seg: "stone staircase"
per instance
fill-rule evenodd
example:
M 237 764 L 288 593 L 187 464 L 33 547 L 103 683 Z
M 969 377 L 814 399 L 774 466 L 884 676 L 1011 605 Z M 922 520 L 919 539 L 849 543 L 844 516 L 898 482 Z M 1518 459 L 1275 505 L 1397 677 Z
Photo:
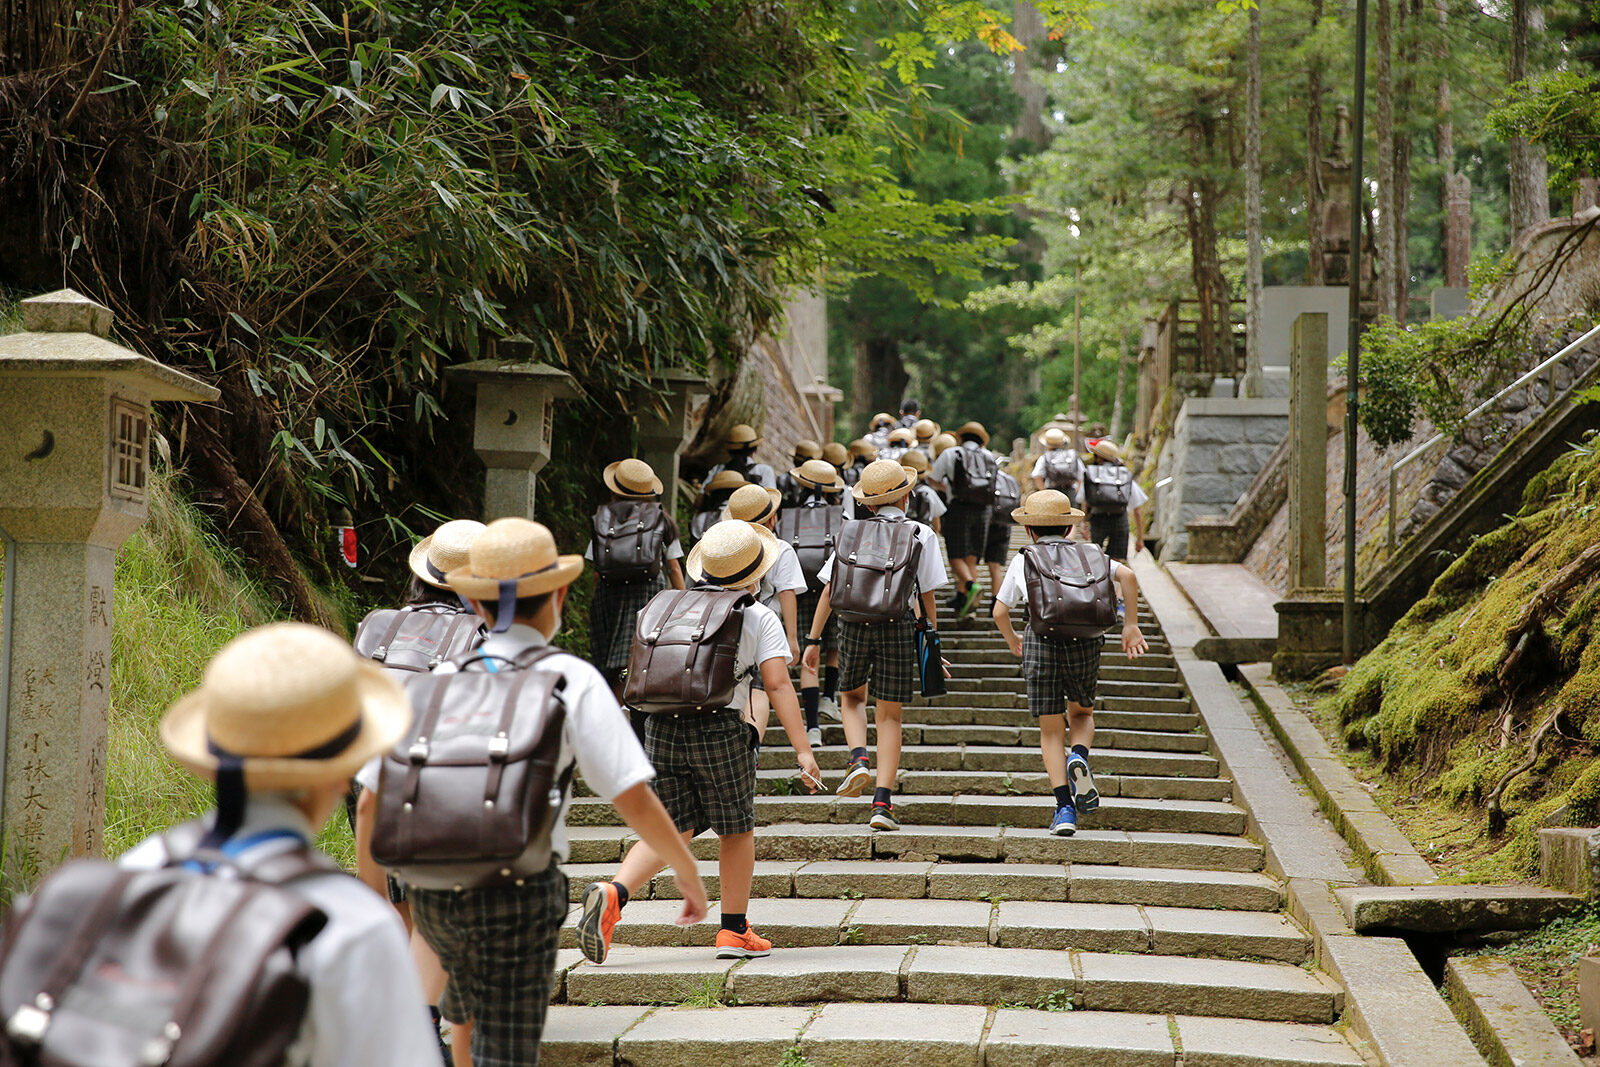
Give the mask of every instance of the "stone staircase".
M 584 962 L 567 929 L 542 1063 L 828 1067 L 907 1065 L 1351 1065 L 1365 1062 L 1336 1026 L 1344 1007 L 1341 987 L 1311 966 L 1309 937 L 1284 912 L 1281 884 L 1262 872 L 1263 852 L 1245 834 L 1246 813 L 1234 805 L 1158 626 L 1146 625 L 1151 654 L 1131 663 L 1108 638 L 1092 762 L 1104 800 L 1071 839 L 1047 834 L 1052 805 L 1016 661 L 980 609 L 981 620 L 943 629 L 953 676 L 948 697 L 908 707 L 896 812 L 903 830 L 877 834 L 866 827 L 871 799 L 799 794 L 788 743 L 775 725 L 760 756 L 756 871 L 749 914 L 753 925 L 777 947 L 764 960 L 713 959 L 717 917 L 691 929 L 674 926 L 676 889 L 665 873 L 625 909 L 606 965 Z M 572 806 L 569 876 L 574 903 L 590 880 L 611 876 L 632 838 L 606 803 L 581 795 Z M 841 727 L 826 727 L 818 759 L 831 788 L 847 761 Z M 712 901 L 718 896 L 715 837 L 694 841 Z

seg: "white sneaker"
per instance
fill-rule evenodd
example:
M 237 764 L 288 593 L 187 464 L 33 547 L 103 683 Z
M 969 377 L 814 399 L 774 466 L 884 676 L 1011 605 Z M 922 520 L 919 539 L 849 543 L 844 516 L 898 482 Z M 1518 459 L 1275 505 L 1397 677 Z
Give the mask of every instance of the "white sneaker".
M 818 711 L 821 718 L 837 723 L 842 721 L 842 716 L 839 704 L 835 698 L 821 697 L 818 704 Z
M 822 743 L 822 732 L 820 727 L 807 729 L 807 735 L 808 741 L 813 749 L 821 747 Z

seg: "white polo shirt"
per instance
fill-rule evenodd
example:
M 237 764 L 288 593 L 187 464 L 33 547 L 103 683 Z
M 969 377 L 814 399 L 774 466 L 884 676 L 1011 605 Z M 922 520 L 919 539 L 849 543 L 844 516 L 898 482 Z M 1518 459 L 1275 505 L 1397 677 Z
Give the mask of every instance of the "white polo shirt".
M 739 472 L 744 476 L 747 482 L 761 485 L 767 488 L 777 488 L 777 480 L 775 472 L 769 465 L 761 463 L 753 463 L 748 467 Z M 728 468 L 728 464 L 718 464 L 710 469 L 705 478 L 705 485 L 709 483 L 717 474 Z
M 752 679 L 760 676 L 761 666 L 770 659 L 779 659 L 787 667 L 790 655 L 790 646 L 781 619 L 775 611 L 760 602 L 746 608 L 743 613 L 743 623 L 738 650 L 735 659 L 736 676 L 739 680 L 734 693 L 734 699 L 727 707 L 742 712 L 748 702 Z
M 928 519 L 940 519 L 948 510 L 948 506 L 938 493 L 925 483 L 920 483 L 912 490 L 923 502 Z
M 780 551 L 774 565 L 763 575 L 758 586 L 756 597 L 758 602 L 779 613 L 778 594 L 783 591 L 794 592 L 797 597 L 807 591 L 808 583 L 791 543 L 779 540 Z
M 917 539 L 921 549 L 917 572 L 919 593 L 931 593 L 950 583 L 944 558 L 940 550 L 937 537 L 928 525 L 912 520 L 907 520 L 915 529 Z M 905 519 L 905 512 L 898 507 L 886 506 L 878 508 L 877 514 L 886 517 Z M 835 554 L 831 552 L 823 563 L 820 573 L 825 576 L 831 575 L 835 560 Z M 850 521 L 867 521 L 863 519 Z
M 1131 478 L 1129 485 L 1129 502 L 1127 508 L 1128 513 L 1135 511 L 1149 502 L 1149 495 L 1141 486 L 1136 478 Z M 1080 500 L 1083 494 L 1082 482 L 1086 476 L 1080 472 Z
M 1081 495 L 1081 487 L 1083 479 L 1084 465 L 1081 457 L 1072 452 L 1072 475 L 1077 491 L 1077 495 Z M 1030 473 L 1030 478 L 1037 479 L 1043 479 L 1047 477 L 1047 457 L 1050 453 L 1046 453 L 1037 459 Z M 1051 453 L 1070 451 L 1065 445 L 1058 449 L 1052 449 Z
M 1028 597 L 1025 570 L 1025 560 L 1022 552 L 1018 551 L 1009 563 L 996 598 L 1009 609 L 1027 605 Z M 1108 557 L 1109 571 L 1113 583 L 1114 595 L 1121 600 L 1121 589 L 1115 583 L 1122 566 Z M 1039 543 L 1061 542 L 1069 540 L 1061 535 L 1049 535 L 1040 538 Z

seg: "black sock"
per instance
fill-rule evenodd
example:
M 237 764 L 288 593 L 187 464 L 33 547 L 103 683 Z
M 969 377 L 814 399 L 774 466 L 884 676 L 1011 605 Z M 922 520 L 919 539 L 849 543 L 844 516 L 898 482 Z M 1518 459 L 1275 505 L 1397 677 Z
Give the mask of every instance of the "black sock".
M 867 749 L 863 747 L 851 748 L 850 757 L 851 762 L 867 762 Z
M 808 730 L 819 727 L 819 715 L 818 711 L 819 689 L 815 686 L 801 688 L 801 701 L 805 724 Z
M 892 789 L 884 787 L 876 787 L 874 793 L 874 804 L 881 804 L 888 806 L 892 804 Z
M 840 670 L 839 666 L 824 666 L 824 691 L 829 699 L 836 699 L 839 690 Z
M 1071 785 L 1063 785 L 1053 788 L 1055 801 L 1058 808 L 1072 805 L 1073 801 Z
M 721 929 L 744 935 L 748 930 L 747 913 L 730 913 L 724 912 L 721 916 Z
M 1081 745 L 1072 745 L 1070 751 L 1086 760 L 1089 754 L 1087 746 Z
M 630 891 L 622 883 L 613 881 L 611 885 L 615 886 L 618 896 L 618 902 L 619 908 L 626 906 L 631 897 Z

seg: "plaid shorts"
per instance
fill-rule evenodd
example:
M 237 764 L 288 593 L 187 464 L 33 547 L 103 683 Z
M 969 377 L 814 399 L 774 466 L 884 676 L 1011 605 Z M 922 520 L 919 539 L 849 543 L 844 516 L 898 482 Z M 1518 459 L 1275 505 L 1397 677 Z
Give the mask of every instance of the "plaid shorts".
M 1056 638 L 1038 635 L 1030 626 L 1024 632 L 1023 673 L 1025 678 L 1029 713 L 1036 718 L 1045 715 L 1065 714 L 1068 701 L 1086 708 L 1093 709 L 1104 638 Z
M 560 930 L 569 908 L 567 879 L 554 862 L 546 870 L 528 877 L 525 885 L 462 891 L 410 888 L 410 898 L 415 926 L 437 954 L 449 979 L 440 1006 L 441 1014 L 452 1023 L 474 1022 L 470 1049 L 475 1067 L 520 1067 L 537 1064 L 541 1037 L 553 989 Z
M 1130 535 L 1130 523 L 1128 513 L 1125 511 L 1117 513 L 1103 513 L 1091 514 L 1089 518 L 1090 541 L 1100 546 L 1111 558 L 1121 561 L 1127 559 Z
M 908 703 L 912 701 L 918 678 L 915 647 L 915 622 L 909 618 L 890 622 L 868 623 L 840 622 L 840 688 L 847 692 L 867 685 L 870 696 L 876 700 Z
M 752 745 L 752 730 L 737 709 L 725 709 L 716 712 L 679 716 L 652 714 L 646 722 L 645 753 L 656 770 L 655 790 L 678 830 L 699 833 L 709 828 L 720 836 L 749 832 L 755 828 L 756 751 Z
M 652 579 L 622 584 L 596 579 L 590 611 L 590 660 L 597 668 L 611 677 L 626 669 L 638 616 L 655 595 L 666 588 L 665 572 Z
M 940 522 L 950 559 L 982 556 L 986 543 L 992 507 L 953 502 Z
M 809 634 L 821 596 L 820 590 L 816 592 L 807 591 L 797 597 L 797 636 L 803 639 Z M 821 649 L 824 654 L 839 649 L 839 619 L 831 612 L 821 638 Z
M 982 561 L 986 563 L 1006 564 L 1009 558 L 1012 529 L 1012 523 L 993 523 L 988 527 Z

